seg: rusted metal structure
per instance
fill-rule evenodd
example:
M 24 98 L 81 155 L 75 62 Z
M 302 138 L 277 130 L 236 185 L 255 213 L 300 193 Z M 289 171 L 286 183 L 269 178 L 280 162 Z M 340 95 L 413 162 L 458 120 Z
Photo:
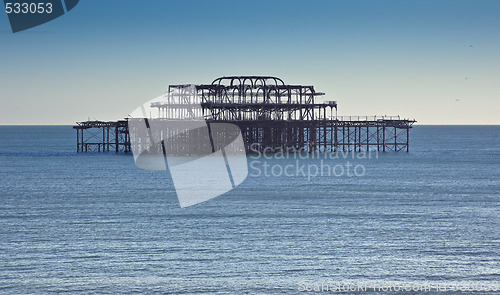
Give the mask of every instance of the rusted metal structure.
M 158 102 L 152 103 L 151 107 L 157 111 L 156 118 L 169 120 L 188 115 L 194 118 L 203 118 L 209 126 L 213 123 L 229 123 L 237 125 L 240 129 L 244 139 L 247 152 L 265 149 L 271 151 L 288 150 L 310 152 L 326 152 L 349 151 L 358 152 L 371 150 L 384 151 L 409 151 L 409 131 L 416 120 L 402 119 L 398 116 L 337 116 L 337 101 L 320 101 L 318 97 L 325 93 L 316 92 L 313 86 L 287 85 L 279 78 L 267 76 L 234 76 L 217 78 L 210 84 L 195 85 L 196 94 L 195 98 L 184 99 L 182 92 L 186 85 L 169 85 L 169 93 L 177 93 L 180 97 L 170 96 L 172 101 Z M 77 131 L 77 151 L 107 151 L 112 150 L 130 152 L 130 138 L 127 134 L 127 120 L 116 122 L 81 122 L 74 127 Z M 97 129 L 97 133 L 102 136 L 102 141 L 90 141 L 83 134 L 90 129 Z M 111 141 L 109 135 L 110 129 L 114 131 Z
M 128 124 L 127 120 L 122 120 L 118 121 L 107 122 L 99 121 L 93 121 L 77 122 L 77 125 L 72 127 L 77 131 L 77 152 L 104 152 L 108 151 L 121 152 L 131 152 L 130 143 L 130 139 L 128 129 Z

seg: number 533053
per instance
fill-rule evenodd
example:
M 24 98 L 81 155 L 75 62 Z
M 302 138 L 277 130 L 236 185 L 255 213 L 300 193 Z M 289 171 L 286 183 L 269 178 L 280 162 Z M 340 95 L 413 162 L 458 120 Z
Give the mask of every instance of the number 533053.
M 44 14 L 44 13 L 48 14 L 52 13 L 53 9 L 52 3 L 6 3 L 5 7 L 7 15 L 12 13 L 17 14 Z

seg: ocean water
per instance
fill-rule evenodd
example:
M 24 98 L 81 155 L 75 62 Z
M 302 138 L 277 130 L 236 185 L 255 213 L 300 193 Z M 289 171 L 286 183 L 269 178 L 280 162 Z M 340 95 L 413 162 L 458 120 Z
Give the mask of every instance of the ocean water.
M 0 294 L 45 294 L 50 293 L 105 294 L 311 294 L 320 287 L 325 293 L 367 294 L 500 294 L 500 126 L 415 126 L 411 131 L 410 152 L 372 154 L 372 159 L 300 159 L 248 158 L 251 173 L 242 184 L 224 195 L 189 208 L 180 208 L 168 172 L 139 170 L 130 155 L 108 153 L 76 154 L 76 135 L 70 126 L 0 126 Z M 291 169 L 293 175 L 279 175 L 279 168 L 287 165 L 326 165 L 330 167 L 350 165 L 358 173 L 304 175 Z M 453 284 L 459 284 L 465 291 L 452 290 Z M 274 169 L 264 175 L 264 164 Z M 339 292 L 334 286 L 354 289 Z

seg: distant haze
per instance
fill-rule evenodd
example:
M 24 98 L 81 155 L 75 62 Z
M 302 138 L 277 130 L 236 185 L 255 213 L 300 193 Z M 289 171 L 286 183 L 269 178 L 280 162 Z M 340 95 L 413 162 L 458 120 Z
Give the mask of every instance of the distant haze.
M 240 75 L 271 75 L 280 77 L 288 84 L 314 85 L 316 91 L 325 92 L 324 100 L 338 100 L 340 115 L 399 115 L 417 120 L 419 124 L 500 124 L 500 16 L 500 1 L 221 1 L 111 1 L 85 0 L 69 13 L 49 23 L 24 32 L 12 34 L 3 7 L 0 13 L 0 125 L 21 124 L 70 124 L 87 119 L 116 120 L 125 117 L 140 104 L 165 92 L 169 84 L 207 84 L 219 76 Z

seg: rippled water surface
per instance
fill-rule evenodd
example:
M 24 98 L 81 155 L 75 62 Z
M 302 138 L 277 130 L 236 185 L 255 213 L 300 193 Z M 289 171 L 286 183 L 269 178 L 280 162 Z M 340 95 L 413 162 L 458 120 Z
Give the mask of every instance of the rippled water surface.
M 381 153 L 373 159 L 299 159 L 301 165 L 362 165 L 364 175 L 352 176 L 317 175 L 312 177 L 264 175 L 263 170 L 249 169 L 250 176 L 234 190 L 204 203 L 181 210 L 168 172 L 138 170 L 130 155 L 104 154 L 76 154 L 75 132 L 68 126 L 0 126 L 0 294 L 46 293 L 117 294 L 143 293 L 188 294 L 196 293 L 243 294 L 295 294 L 303 287 L 326 282 L 387 281 L 413 283 L 459 281 L 500 282 L 500 126 L 416 126 L 411 132 L 411 149 L 409 153 Z M 247 159 L 255 167 L 296 165 L 297 159 Z M 428 293 L 443 293 L 431 289 Z

